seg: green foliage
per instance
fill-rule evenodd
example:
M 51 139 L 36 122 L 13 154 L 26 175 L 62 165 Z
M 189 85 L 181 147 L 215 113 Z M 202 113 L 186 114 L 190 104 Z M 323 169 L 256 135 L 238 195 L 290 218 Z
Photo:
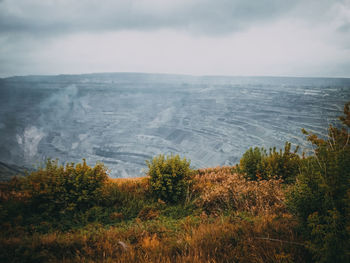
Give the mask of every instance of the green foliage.
M 260 167 L 261 164 L 263 159 L 266 158 L 266 150 L 262 148 L 255 147 L 254 149 L 252 148 L 248 149 L 243 155 L 240 161 L 240 165 L 239 168 L 240 172 L 245 173 L 247 178 L 251 180 L 255 180 L 258 179 L 258 175 L 261 174 Z
M 191 176 L 193 172 L 190 168 L 190 162 L 185 159 L 187 158 L 182 159 L 177 155 L 173 156 L 173 155 L 165 157 L 164 155 L 160 155 L 153 158 L 152 162 L 146 161 L 149 169 L 148 174 L 150 177 L 150 183 L 151 191 L 155 197 L 168 202 L 173 203 L 177 203 L 185 200 L 188 195 L 190 186 Z
M 262 179 L 279 178 L 289 183 L 294 181 L 295 178 L 299 171 L 300 158 L 297 152 L 299 148 L 297 146 L 293 153 L 291 150 L 291 143 L 286 142 L 284 150 L 276 151 L 276 148 L 270 149 L 269 155 L 264 148 L 257 148 L 259 147 L 251 148 L 245 152 L 240 162 L 239 171 L 245 174 L 247 179 L 253 180 Z
M 102 187 L 108 178 L 106 170 L 102 164 L 98 164 L 92 168 L 88 166 L 84 160 L 82 164 L 73 165 L 74 163 L 68 164 L 64 167 L 58 165 L 57 161 L 48 160 L 45 167 L 33 172 L 29 176 L 22 178 L 22 189 L 30 196 L 29 200 L 31 209 L 36 212 L 47 214 L 51 216 L 60 215 L 73 212 L 84 211 L 99 204 L 102 191 Z
M 345 116 L 340 118 L 343 123 L 342 129 L 331 126 L 329 127 L 327 140 L 320 138 L 314 134 L 307 132 L 303 129 L 303 133 L 307 135 L 310 142 L 314 145 L 315 151 L 315 155 L 309 158 L 303 163 L 300 174 L 297 178 L 296 183 L 288 197 L 288 204 L 291 210 L 297 215 L 301 222 L 306 239 L 309 240 L 309 247 L 318 262 L 350 262 L 350 156 L 349 134 L 350 120 L 350 102 L 345 105 L 344 110 Z
M 166 206 L 162 211 L 161 215 L 169 218 L 178 219 L 184 218 L 188 216 L 194 215 L 195 213 L 196 206 L 193 204 L 189 203 L 189 204 L 182 205 L 184 204 L 179 204 L 171 206 Z
M 148 180 L 144 180 L 146 181 L 141 183 L 136 183 L 130 182 L 123 185 L 119 185 L 116 183 L 110 183 L 106 184 L 103 188 L 103 194 L 101 197 L 103 201 L 101 205 L 108 208 L 113 209 L 112 216 L 120 220 L 115 220 L 113 221 L 130 220 L 136 218 L 140 212 L 143 208 L 150 205 L 154 200 L 149 196 L 149 192 L 147 188 L 148 184 Z

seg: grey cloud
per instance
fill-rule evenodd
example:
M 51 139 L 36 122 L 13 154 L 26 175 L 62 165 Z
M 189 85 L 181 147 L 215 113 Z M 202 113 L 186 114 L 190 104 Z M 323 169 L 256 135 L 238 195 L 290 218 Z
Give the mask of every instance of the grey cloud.
M 168 72 L 197 74 L 210 67 L 202 67 L 202 58 L 209 54 L 218 69 L 214 73 L 222 74 L 222 70 L 234 73 L 234 65 L 240 73 L 243 65 L 260 65 L 263 73 L 272 65 L 271 74 L 306 74 L 301 68 L 300 64 L 311 65 L 310 61 L 321 61 L 319 70 L 309 70 L 307 74 L 319 75 L 326 74 L 331 69 L 334 76 L 349 76 L 347 64 L 350 46 L 349 30 L 350 26 L 350 0 L 166 0 L 0 0 L 0 77 L 18 74 L 48 74 L 85 72 L 90 70 L 106 71 L 158 71 L 166 66 Z M 180 62 L 174 63 L 181 54 L 192 55 L 192 63 L 184 72 Z M 139 56 L 151 52 L 157 59 L 145 64 L 144 61 L 151 56 Z M 282 57 L 288 62 L 293 54 L 301 58 L 287 66 Z M 158 51 L 162 46 L 172 46 L 163 57 Z M 275 62 L 288 69 L 273 71 Z M 223 61 L 219 59 L 226 52 L 228 59 Z M 260 71 L 251 73 L 247 68 L 244 74 L 256 74 Z M 135 51 L 140 55 L 124 56 Z M 108 43 L 118 46 L 116 50 L 112 49 Z M 248 34 L 231 34 L 240 31 Z M 268 56 L 260 55 L 269 52 Z M 106 55 L 109 51 L 112 56 Z
M 108 0 L 102 1 L 91 0 L 83 1 L 68 0 L 62 1 L 18 0 L 5 0 L 0 3 L 0 32 L 6 33 L 19 32 L 33 34 L 53 34 L 78 31 L 123 30 L 133 29 L 138 30 L 148 30 L 166 28 L 182 29 L 188 31 L 205 34 L 222 34 L 237 31 L 255 23 L 261 23 L 265 21 L 269 21 L 292 11 L 305 1 L 291 1 L 269 0 L 250 1 L 242 0 L 218 0 L 214 1 L 206 0 L 202 1 L 198 0 L 176 1 L 145 0 L 117 1 Z M 320 0 L 317 5 L 326 7 L 331 1 Z

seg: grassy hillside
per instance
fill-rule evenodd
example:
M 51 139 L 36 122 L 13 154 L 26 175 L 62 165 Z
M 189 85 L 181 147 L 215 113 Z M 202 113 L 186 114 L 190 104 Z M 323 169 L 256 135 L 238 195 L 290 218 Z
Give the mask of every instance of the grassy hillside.
M 296 219 L 288 212 L 284 203 L 287 187 L 282 184 L 281 180 L 257 181 L 248 181 L 242 176 L 235 173 L 233 167 L 219 167 L 200 170 L 194 175 L 190 201 L 180 204 L 168 204 L 150 197 L 149 186 L 149 178 L 123 179 L 108 179 L 103 187 L 109 196 L 104 205 L 93 207 L 82 214 L 73 216 L 70 221 L 65 223 L 38 216 L 33 217 L 32 211 L 25 211 L 18 207 L 16 211 L 6 208 L 8 215 L 2 215 L 0 248 L 1 262 L 179 262 L 308 262 L 308 255 L 296 228 L 297 224 Z M 27 197 L 2 185 L 1 199 L 7 203 L 24 202 Z
M 85 162 L 60 166 L 57 161 L 48 160 L 46 166 L 25 176 L 0 184 L 0 262 L 350 262 L 350 102 L 344 106 L 344 116 L 340 117 L 343 127 L 328 127 L 328 137 L 322 138 L 303 130 L 314 150 L 311 156 L 299 155 L 297 147 L 293 152 L 288 142 L 283 150 L 251 148 L 243 155 L 239 165 L 232 167 L 220 167 L 196 170 L 191 170 L 189 161 L 178 156 L 158 156 L 147 162 L 148 168 L 147 177 L 128 179 L 112 179 L 107 176 L 106 169 L 102 163 L 90 168 Z

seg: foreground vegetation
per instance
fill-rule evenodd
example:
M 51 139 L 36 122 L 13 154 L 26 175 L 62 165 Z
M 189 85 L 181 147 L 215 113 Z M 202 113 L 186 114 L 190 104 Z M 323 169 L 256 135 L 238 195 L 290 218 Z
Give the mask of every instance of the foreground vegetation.
M 238 166 L 191 170 L 189 161 L 178 156 L 158 156 L 147 163 L 149 169 L 146 177 L 131 179 L 111 179 L 107 176 L 106 169 L 101 163 L 91 168 L 86 163 L 61 166 L 55 161 L 49 160 L 46 166 L 23 178 L 16 178 L 1 185 L 0 200 L 0 262 L 350 262 L 350 148 L 349 143 L 350 111 L 347 103 L 342 119 L 343 128 L 329 127 L 329 138 L 323 139 L 304 131 L 315 150 L 312 156 L 298 155 L 298 148 L 292 151 L 289 142 L 281 152 L 272 149 L 268 152 L 260 148 L 250 149 L 244 154 Z
M 29 197 L 29 192 L 21 191 L 8 192 L 1 197 L 6 200 L 4 210 L 8 212 L 2 219 L 2 235 L 0 246 L 2 262 L 87 262 L 92 261 L 103 262 L 217 262 L 274 262 L 303 261 L 308 255 L 302 244 L 302 240 L 295 229 L 297 222 L 287 210 L 284 203 L 285 197 L 281 180 L 259 181 L 248 181 L 242 176 L 235 173 L 231 166 L 200 170 L 193 176 L 193 180 L 190 200 L 174 204 L 169 204 L 155 198 L 150 190 L 148 178 L 109 180 L 101 188 L 102 193 L 99 197 L 95 206 L 76 209 L 72 209 L 68 202 L 55 214 L 43 214 L 41 209 L 36 209 L 37 201 Z

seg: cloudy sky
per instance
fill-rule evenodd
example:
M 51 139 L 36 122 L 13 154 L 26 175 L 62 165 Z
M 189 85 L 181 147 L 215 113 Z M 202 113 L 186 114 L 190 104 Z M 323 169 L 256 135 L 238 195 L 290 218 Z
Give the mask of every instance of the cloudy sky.
M 0 76 L 39 74 L 67 74 L 98 72 L 151 72 L 202 75 L 263 75 L 298 76 L 350 77 L 350 0 L 262 0 L 256 1 L 236 0 L 61 0 L 0 0 Z

